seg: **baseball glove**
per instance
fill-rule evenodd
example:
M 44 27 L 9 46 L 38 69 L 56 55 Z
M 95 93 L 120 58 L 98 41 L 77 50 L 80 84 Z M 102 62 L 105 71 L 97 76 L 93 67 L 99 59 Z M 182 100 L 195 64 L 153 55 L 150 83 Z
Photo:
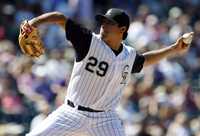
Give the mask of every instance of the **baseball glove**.
M 20 26 L 20 33 L 18 38 L 20 47 L 23 53 L 31 57 L 38 57 L 42 55 L 43 53 L 44 55 L 44 48 L 43 43 L 40 37 L 38 29 L 36 27 L 29 25 L 28 21 L 27 20 L 23 22 L 22 23 Z

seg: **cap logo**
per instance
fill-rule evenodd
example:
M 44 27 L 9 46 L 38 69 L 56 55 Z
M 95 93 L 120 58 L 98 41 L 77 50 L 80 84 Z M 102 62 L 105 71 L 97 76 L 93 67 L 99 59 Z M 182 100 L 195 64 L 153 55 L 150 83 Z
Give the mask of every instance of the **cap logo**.
M 109 15 L 112 15 L 111 10 L 110 10 L 105 14 Z

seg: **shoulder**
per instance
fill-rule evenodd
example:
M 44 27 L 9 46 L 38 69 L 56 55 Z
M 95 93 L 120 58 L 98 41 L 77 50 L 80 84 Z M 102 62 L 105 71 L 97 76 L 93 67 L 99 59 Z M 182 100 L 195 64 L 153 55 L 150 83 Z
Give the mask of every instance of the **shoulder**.
M 123 45 L 123 47 L 127 53 L 132 54 L 136 54 L 136 49 L 124 43 L 122 43 Z
M 92 32 L 92 38 L 97 40 L 99 41 L 103 40 L 100 38 L 100 34 L 95 34 L 97 33 Z
M 95 44 L 103 44 L 104 43 L 100 36 L 100 34 L 97 34 L 93 32 L 92 35 L 92 42 L 90 43 Z

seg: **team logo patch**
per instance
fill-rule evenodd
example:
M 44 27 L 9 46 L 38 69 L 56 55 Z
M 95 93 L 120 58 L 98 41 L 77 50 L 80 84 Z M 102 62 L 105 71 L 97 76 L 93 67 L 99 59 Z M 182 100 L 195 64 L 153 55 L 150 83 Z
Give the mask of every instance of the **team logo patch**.
M 129 71 L 129 65 L 125 65 L 122 72 L 122 82 L 121 80 L 120 84 L 126 84 L 127 82 L 127 78 Z

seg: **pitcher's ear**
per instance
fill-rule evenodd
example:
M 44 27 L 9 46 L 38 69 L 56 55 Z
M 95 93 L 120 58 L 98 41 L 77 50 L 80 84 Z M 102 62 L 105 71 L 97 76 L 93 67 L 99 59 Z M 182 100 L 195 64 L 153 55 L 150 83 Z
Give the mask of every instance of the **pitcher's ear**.
M 122 26 L 124 27 L 120 27 L 120 32 L 123 33 L 125 32 L 127 28 L 125 27 L 127 26 Z

